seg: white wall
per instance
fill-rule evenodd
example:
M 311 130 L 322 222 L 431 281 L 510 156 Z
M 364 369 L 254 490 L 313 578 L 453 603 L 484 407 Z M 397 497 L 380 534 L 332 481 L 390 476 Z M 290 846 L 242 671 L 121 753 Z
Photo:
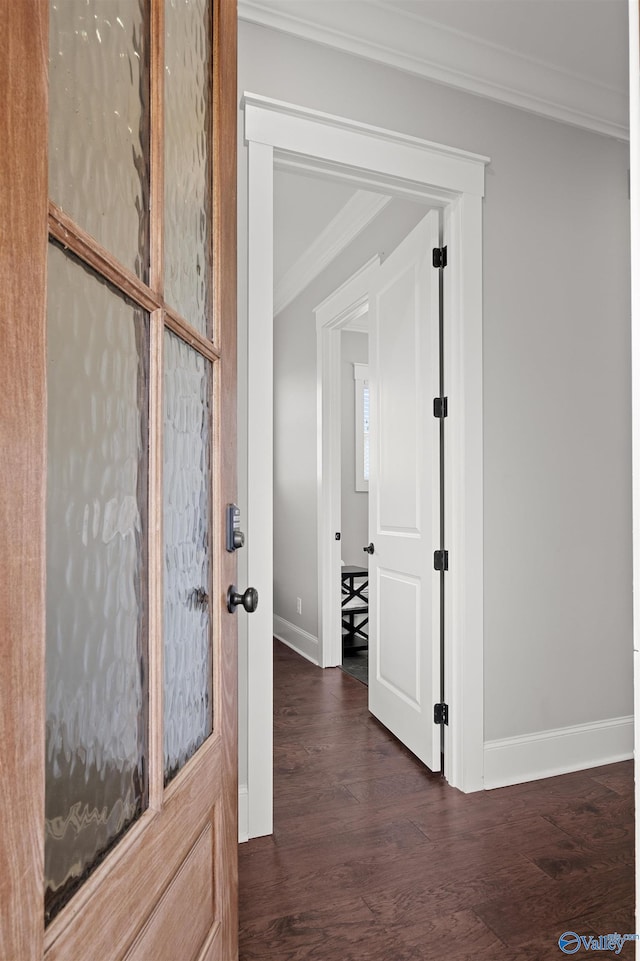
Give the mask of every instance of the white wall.
M 317 520 L 316 427 L 316 379 L 315 332 L 312 309 L 300 296 L 276 319 L 274 327 L 274 615 L 317 638 L 318 630 L 316 539 Z M 302 602 L 302 614 L 296 613 L 296 600 L 299 596 Z
M 239 29 L 239 88 L 491 156 L 484 207 L 484 328 L 485 740 L 492 741 L 632 714 L 630 384 L 628 148 L 622 143 L 425 81 L 401 72 L 243 22 Z M 239 198 L 240 344 L 243 338 L 246 255 L 246 153 L 241 144 L 239 155 Z M 240 431 L 245 406 L 240 396 Z
M 341 539 L 342 550 L 341 557 L 345 564 L 367 567 L 368 555 L 363 552 L 363 546 L 369 543 L 368 530 L 368 492 L 355 490 L 355 396 L 354 363 L 366 364 L 368 359 L 368 334 L 352 331 L 343 331 L 341 335 L 341 468 Z

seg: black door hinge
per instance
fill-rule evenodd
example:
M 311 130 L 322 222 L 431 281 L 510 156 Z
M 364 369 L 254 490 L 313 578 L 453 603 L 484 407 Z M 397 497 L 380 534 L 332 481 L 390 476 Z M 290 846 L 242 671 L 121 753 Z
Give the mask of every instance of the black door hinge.
M 433 413 L 435 418 L 444 418 L 448 416 L 448 397 L 436 397 L 433 401 Z
M 434 724 L 443 724 L 448 725 L 449 718 L 448 709 L 448 705 L 445 703 L 436 703 L 434 706 Z
M 436 550 L 434 553 L 434 569 L 437 571 L 448 571 L 448 550 Z
M 447 267 L 447 247 L 445 246 L 441 248 L 433 248 L 433 257 L 432 261 L 433 267 L 437 269 Z

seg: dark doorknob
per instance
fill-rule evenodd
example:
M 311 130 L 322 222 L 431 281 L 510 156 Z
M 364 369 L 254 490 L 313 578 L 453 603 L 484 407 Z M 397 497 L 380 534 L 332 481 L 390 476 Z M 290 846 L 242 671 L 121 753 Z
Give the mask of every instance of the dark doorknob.
M 368 544 L 370 545 L 363 547 L 363 551 L 369 554 L 373 554 L 375 549 L 374 546 L 373 542 L 372 542 Z
M 234 613 L 237 606 L 242 605 L 247 612 L 251 613 L 255 611 L 258 605 L 258 593 L 256 589 L 251 587 L 247 588 L 243 593 L 239 593 L 235 585 L 231 585 L 228 590 L 227 595 L 227 608 L 230 613 Z

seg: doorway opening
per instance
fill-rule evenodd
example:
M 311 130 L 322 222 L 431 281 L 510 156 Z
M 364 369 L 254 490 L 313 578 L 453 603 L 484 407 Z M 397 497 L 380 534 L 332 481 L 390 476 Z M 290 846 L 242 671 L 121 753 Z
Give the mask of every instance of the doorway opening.
M 349 327 L 340 334 L 341 362 L 341 515 L 340 534 L 341 552 L 340 587 L 341 621 L 339 628 L 341 639 L 341 669 L 368 686 L 369 648 L 370 637 L 368 563 L 370 548 L 368 509 L 371 468 L 370 445 L 370 398 L 368 356 L 368 330 L 354 330 Z
M 449 550 L 458 563 L 450 565 L 447 607 L 449 683 L 448 702 L 455 706 L 446 729 L 449 783 L 467 792 L 483 786 L 482 585 L 482 377 L 481 212 L 486 158 L 254 95 L 244 94 L 245 134 L 248 145 L 248 254 L 247 329 L 248 333 L 247 422 L 249 458 L 247 468 L 248 569 L 251 582 L 262 584 L 261 608 L 247 624 L 247 832 L 249 836 L 272 833 L 272 658 L 273 604 L 268 592 L 273 579 L 272 459 L 273 455 L 273 367 L 266 361 L 273 353 L 273 179 L 275 163 L 406 197 L 441 208 L 449 247 L 449 267 L 445 281 L 446 302 L 451 312 L 448 382 L 456 398 L 456 419 L 451 418 L 446 467 L 454 482 L 449 500 L 452 520 Z

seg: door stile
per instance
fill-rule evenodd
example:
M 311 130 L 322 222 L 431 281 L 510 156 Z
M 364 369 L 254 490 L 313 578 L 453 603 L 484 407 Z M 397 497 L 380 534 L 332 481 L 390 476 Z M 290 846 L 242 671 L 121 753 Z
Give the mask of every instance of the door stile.
M 213 339 L 216 344 L 224 343 L 225 349 L 217 368 L 217 382 L 219 386 L 218 420 L 220 436 L 219 455 L 222 459 L 218 497 L 218 549 L 215 553 L 221 558 L 218 584 L 217 607 L 221 620 L 219 678 L 219 721 L 226 726 L 227 735 L 223 740 L 222 766 L 225 783 L 216 813 L 217 841 L 214 864 L 216 897 L 219 901 L 219 914 L 226 920 L 220 934 L 220 956 L 231 959 L 238 958 L 238 782 L 237 749 L 238 712 L 237 685 L 237 616 L 226 612 L 226 586 L 236 583 L 237 565 L 235 555 L 225 551 L 223 515 L 224 505 L 235 501 L 237 489 L 236 399 L 237 387 L 237 82 L 237 13 L 235 4 L 224 0 L 214 0 L 214 147 L 213 166 L 214 200 L 213 269 Z M 210 950 L 203 951 L 201 961 L 217 956 L 212 943 Z M 221 883 L 224 877 L 232 883 Z
M 214 141 L 213 164 L 213 180 L 214 230 L 212 234 L 213 254 L 213 322 L 212 341 L 217 345 L 224 331 L 231 350 L 229 356 L 230 374 L 229 385 L 235 390 L 236 380 L 237 236 L 237 10 L 235 3 L 224 0 L 214 0 L 213 68 Z M 235 413 L 229 426 L 233 427 L 233 460 L 224 466 L 231 469 L 234 480 L 236 475 L 235 448 Z
M 4 100 L 0 121 L 0 192 L 2 203 L 2 225 L 0 229 L 0 288 L 2 292 L 3 321 L 0 325 L 0 371 L 5 399 L 0 408 L 0 442 L 4 461 L 0 494 L 0 536 L 2 540 L 0 591 L 0 703 L 0 748 L 2 831 L 0 839 L 0 957 L 28 961 L 41 955 L 43 939 L 42 900 L 44 866 L 44 775 L 45 527 L 45 460 L 46 438 L 45 329 L 46 310 L 48 153 L 47 134 L 47 91 L 48 7 L 44 0 L 27 0 L 19 3 L 0 3 L 0 35 L 3 39 L 3 55 L 0 59 L 0 85 Z

